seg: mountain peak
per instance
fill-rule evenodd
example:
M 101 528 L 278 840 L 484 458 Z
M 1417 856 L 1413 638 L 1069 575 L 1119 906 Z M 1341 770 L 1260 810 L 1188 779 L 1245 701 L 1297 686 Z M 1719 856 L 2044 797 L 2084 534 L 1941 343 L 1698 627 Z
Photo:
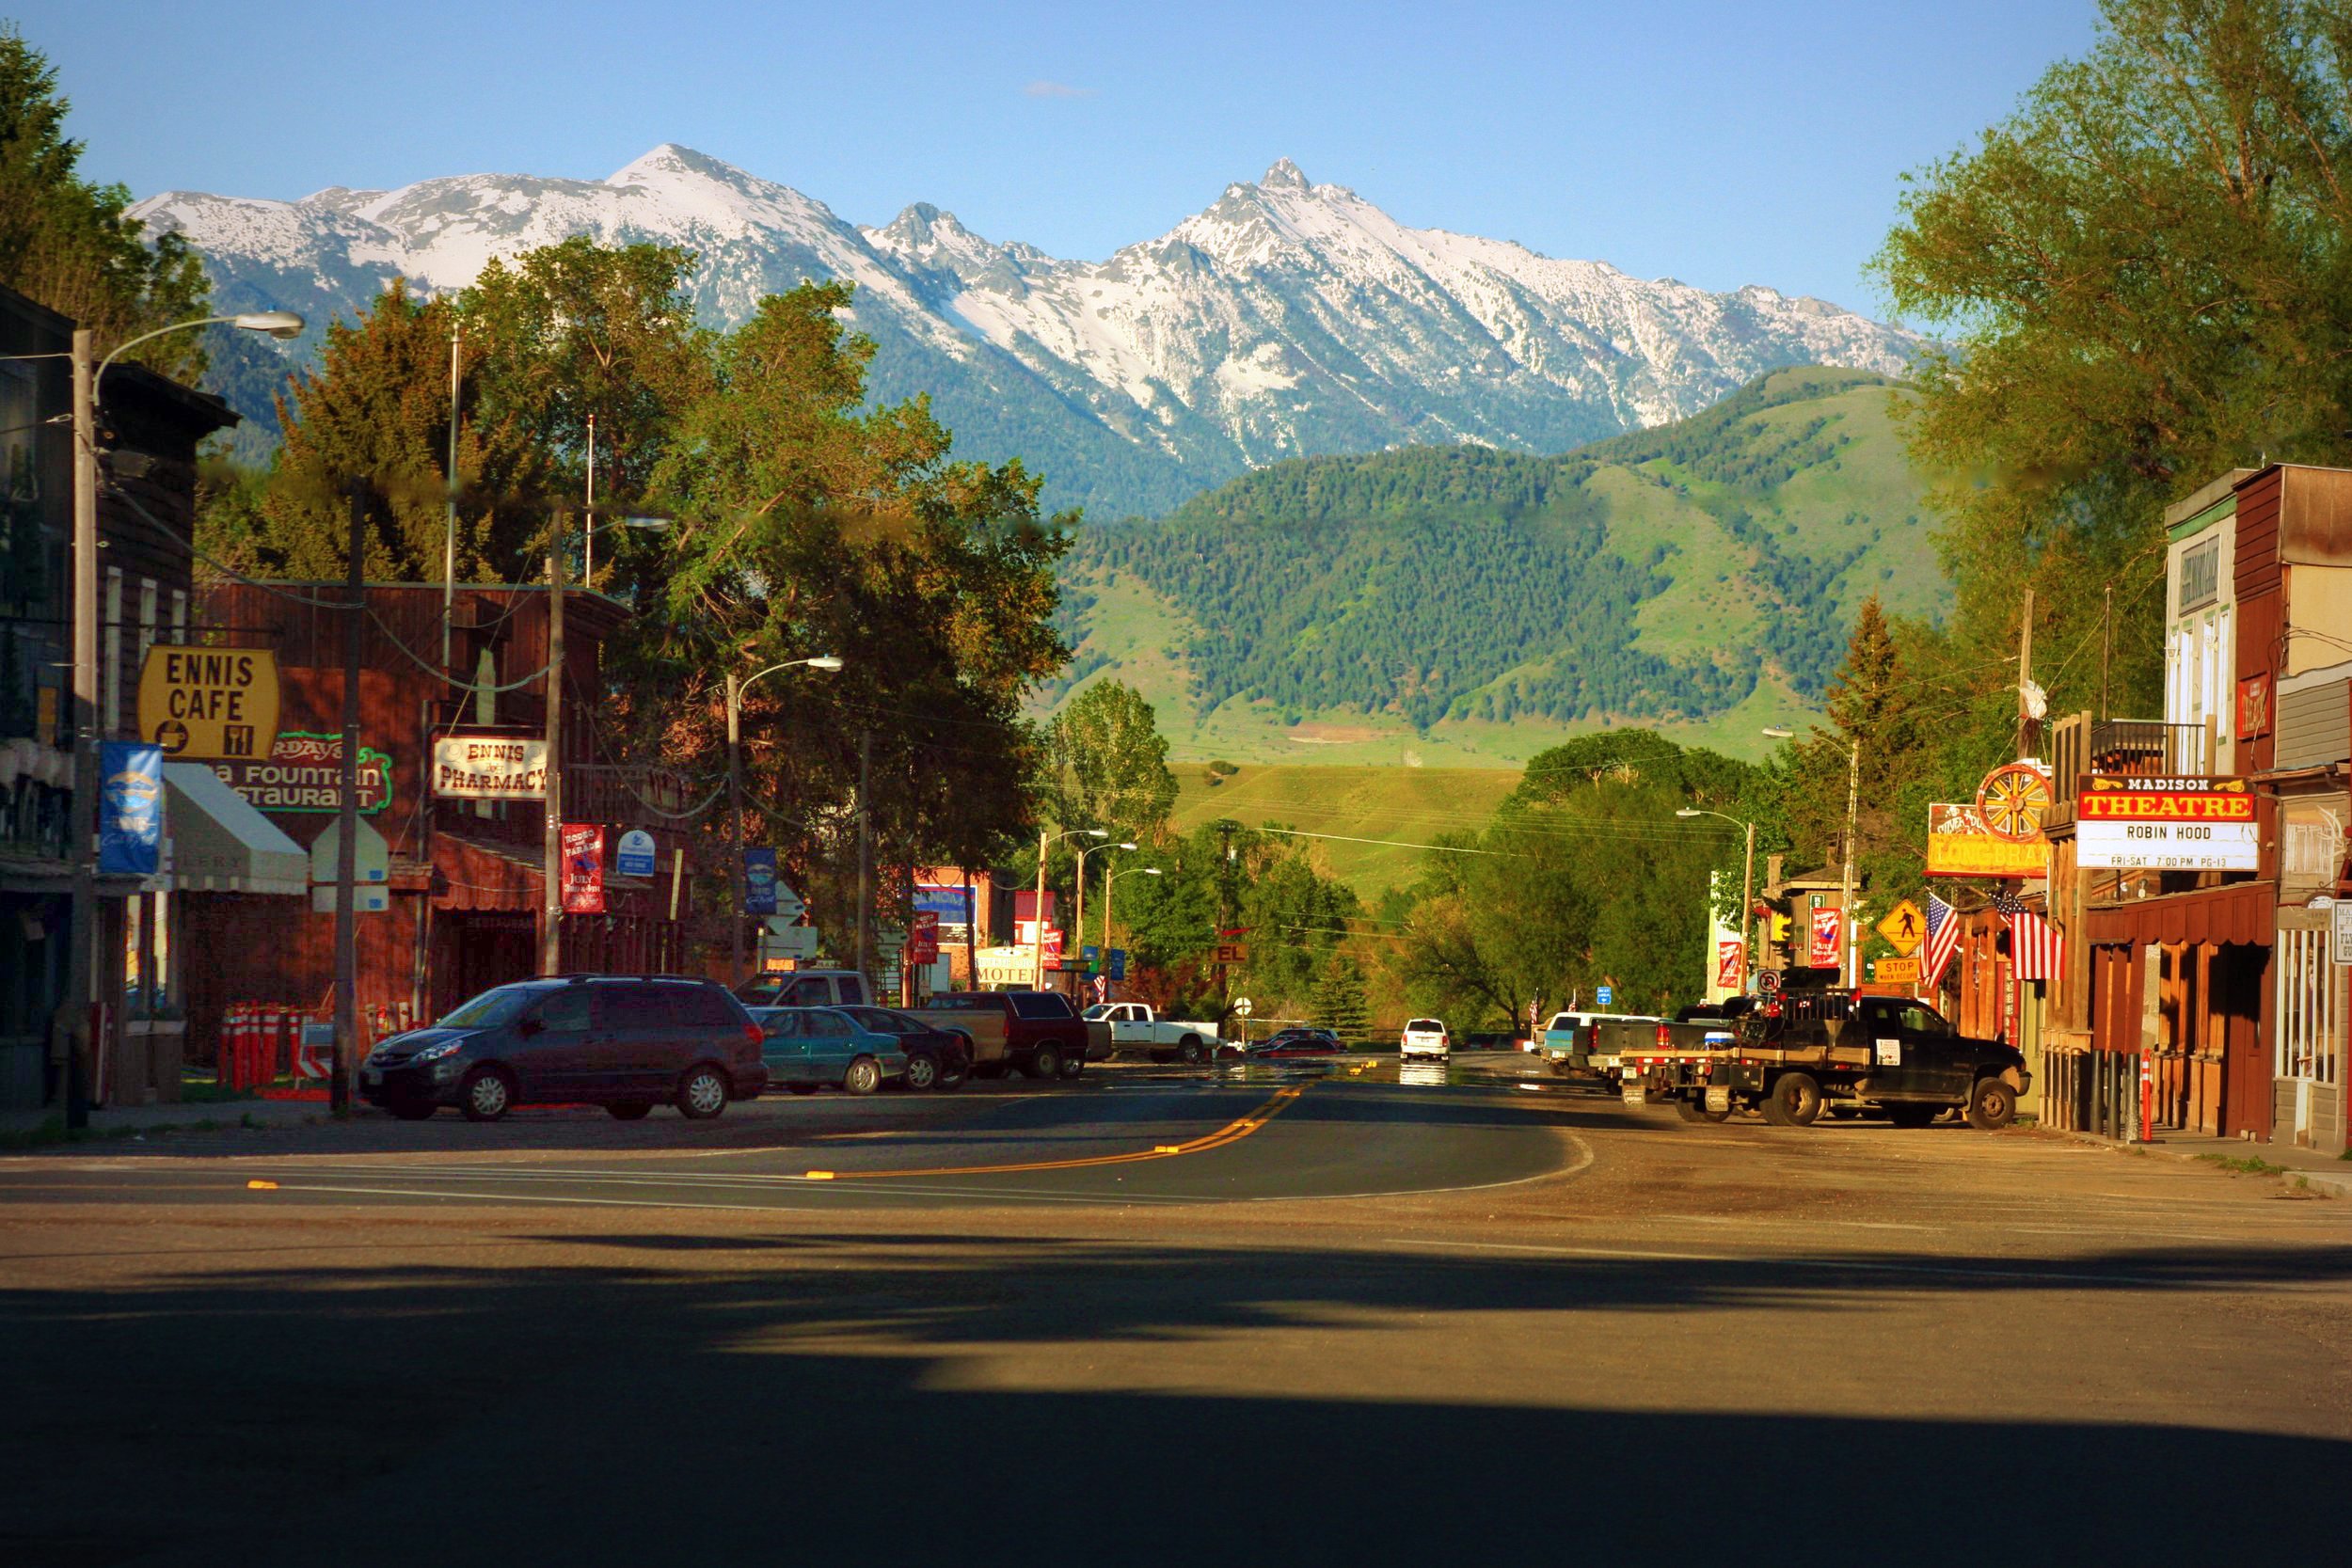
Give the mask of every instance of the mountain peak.
M 1278 160 L 1267 171 L 1259 183 L 1263 189 L 1308 189 L 1310 182 L 1297 165 L 1286 156 Z
M 687 175 L 737 182 L 749 179 L 745 172 L 728 163 L 674 142 L 663 142 L 608 177 L 605 183 L 618 187 L 652 182 L 656 178 Z

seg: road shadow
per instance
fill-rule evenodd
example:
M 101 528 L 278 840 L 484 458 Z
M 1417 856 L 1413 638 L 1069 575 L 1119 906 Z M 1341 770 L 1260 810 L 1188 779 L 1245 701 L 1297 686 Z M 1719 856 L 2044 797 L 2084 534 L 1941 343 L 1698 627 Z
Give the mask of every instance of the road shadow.
M 2352 1443 L 2189 1426 L 1806 1414 L 1807 1379 L 1744 1373 L 1740 1402 L 1779 1386 L 1784 1413 L 1626 1410 L 1545 1400 L 1546 1365 L 1529 1360 L 1511 1399 L 1391 1400 L 985 1387 L 960 1374 L 969 1355 L 1026 1345 L 1083 1385 L 1091 1346 L 1136 1345 L 1175 1383 L 1226 1390 L 1254 1382 L 1232 1330 L 1361 1327 L 1368 1312 L 1407 1318 L 1515 1311 L 1676 1314 L 1780 1314 L 1777 1343 L 1836 1346 L 1839 1323 L 1883 1291 L 1947 1300 L 2030 1291 L 2198 1292 L 2352 1278 L 2352 1247 L 2140 1249 L 1981 1264 L 1931 1253 L 1812 1254 L 1781 1259 L 1588 1256 L 1500 1258 L 1375 1249 L 1263 1249 L 930 1234 L 893 1239 L 819 1230 L 743 1239 L 554 1233 L 557 1245 L 613 1245 L 639 1258 L 561 1266 L 452 1261 L 172 1272 L 118 1289 L 0 1290 L 16 1418 L 0 1430 L 0 1464 L 21 1482 L 0 1500 L 0 1555 L 12 1564 L 710 1563 L 1513 1562 L 1548 1560 L 1964 1563 L 2143 1555 L 2154 1561 L 2231 1560 L 2337 1540 Z M 1573 1320 L 1536 1345 L 1495 1345 L 1496 1356 L 1575 1354 Z

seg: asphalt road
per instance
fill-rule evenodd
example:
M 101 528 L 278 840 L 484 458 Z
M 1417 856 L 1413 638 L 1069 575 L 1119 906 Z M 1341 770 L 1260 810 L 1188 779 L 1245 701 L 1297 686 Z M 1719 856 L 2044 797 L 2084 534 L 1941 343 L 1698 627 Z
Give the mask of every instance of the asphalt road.
M 2223 1561 L 2338 1548 L 2352 1453 L 2352 1203 L 2298 1199 L 2277 1182 L 2021 1132 L 1683 1125 L 1667 1111 L 1477 1080 L 1404 1085 L 1387 1066 L 1350 1077 L 1129 1073 L 955 1098 L 761 1101 L 709 1127 L 553 1112 L 495 1127 L 378 1123 L 176 1138 L 148 1154 L 109 1146 L 0 1160 L 0 1331 L 11 1398 L 0 1442 L 0 1561 L 15 1564 L 1200 1562 L 1779 1561 Z

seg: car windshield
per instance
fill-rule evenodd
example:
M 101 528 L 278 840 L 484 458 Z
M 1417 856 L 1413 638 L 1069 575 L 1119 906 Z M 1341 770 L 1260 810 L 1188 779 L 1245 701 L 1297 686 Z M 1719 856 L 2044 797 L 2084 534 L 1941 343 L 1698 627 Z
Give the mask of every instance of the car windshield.
M 535 986 L 507 986 L 494 989 L 472 998 L 438 1021 L 438 1027 L 477 1028 L 494 1027 L 511 1022 L 530 1005 L 543 988 Z
M 1108 1016 L 1113 1005 L 1105 1004 L 1098 1004 L 1087 1008 L 1083 1016 L 1089 1020 L 1102 1020 Z

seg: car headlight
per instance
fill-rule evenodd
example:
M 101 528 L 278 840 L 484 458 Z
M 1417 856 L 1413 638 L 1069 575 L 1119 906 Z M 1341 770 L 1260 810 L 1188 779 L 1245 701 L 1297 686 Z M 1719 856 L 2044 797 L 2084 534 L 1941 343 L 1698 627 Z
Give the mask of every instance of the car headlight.
M 424 1048 L 410 1058 L 414 1064 L 422 1064 L 442 1060 L 454 1054 L 461 1049 L 462 1041 L 446 1041 Z

